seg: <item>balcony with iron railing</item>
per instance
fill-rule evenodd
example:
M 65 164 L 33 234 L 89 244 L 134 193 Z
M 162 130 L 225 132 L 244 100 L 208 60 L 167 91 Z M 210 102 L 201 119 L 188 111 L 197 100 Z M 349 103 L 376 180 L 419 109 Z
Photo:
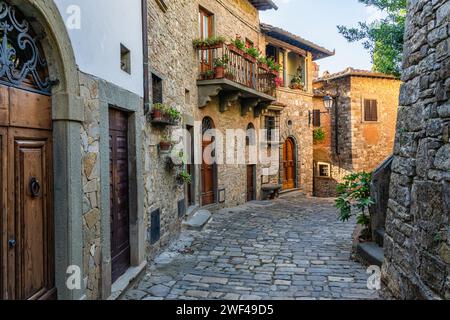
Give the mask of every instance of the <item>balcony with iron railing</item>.
M 270 70 L 267 65 L 258 62 L 257 59 L 232 44 L 221 43 L 213 46 L 203 47 L 198 47 L 199 73 L 197 84 L 199 88 L 199 107 L 203 108 L 210 102 L 213 96 L 220 96 L 220 108 L 222 112 L 226 111 L 232 102 L 240 100 L 243 114 L 249 111 L 258 111 L 276 100 L 276 78 L 278 73 Z

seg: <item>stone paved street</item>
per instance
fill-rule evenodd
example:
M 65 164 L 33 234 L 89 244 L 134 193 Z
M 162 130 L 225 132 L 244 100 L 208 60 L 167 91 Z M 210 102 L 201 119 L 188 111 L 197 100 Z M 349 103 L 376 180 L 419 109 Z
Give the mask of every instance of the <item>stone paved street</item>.
M 332 200 L 307 198 L 295 193 L 286 195 L 270 204 L 254 203 L 235 208 L 223 210 L 213 215 L 213 220 L 201 231 L 183 231 L 181 238 L 157 258 L 141 282 L 124 295 L 125 299 L 151 300 L 158 299 L 222 299 L 226 300 L 271 299 L 377 299 L 379 294 L 366 288 L 367 276 L 366 269 L 358 263 L 350 260 L 351 238 L 355 223 L 343 223 L 338 220 Z

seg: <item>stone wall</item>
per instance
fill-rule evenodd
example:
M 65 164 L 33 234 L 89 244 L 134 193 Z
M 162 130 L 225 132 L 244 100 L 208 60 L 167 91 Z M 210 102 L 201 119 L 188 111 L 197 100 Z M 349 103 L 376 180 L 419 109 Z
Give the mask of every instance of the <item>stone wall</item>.
M 163 103 L 175 108 L 184 114 L 193 117 L 196 111 L 197 91 L 196 82 L 197 66 L 195 62 L 195 53 L 191 42 L 198 35 L 198 5 L 196 1 L 184 0 L 167 2 L 168 7 L 165 12 L 157 5 L 157 1 L 151 0 L 148 4 L 148 23 L 150 71 L 155 74 L 163 80 Z M 145 202 L 145 211 L 149 220 L 150 212 L 160 209 L 160 231 L 161 239 L 153 244 L 147 243 L 148 259 L 152 259 L 161 247 L 165 246 L 173 237 L 177 236 L 181 225 L 181 221 L 178 216 L 178 201 L 185 199 L 185 189 L 176 183 L 176 170 L 167 170 L 165 161 L 166 156 L 159 153 L 158 145 L 163 137 L 168 135 L 178 142 L 174 149 L 181 150 L 184 146 L 184 136 L 181 131 L 183 124 L 177 127 L 161 127 L 153 126 L 147 121 L 144 126 L 143 141 L 145 191 L 147 195 Z M 147 220 L 150 233 L 151 223 Z
M 409 2 L 405 39 L 403 70 L 403 79 L 406 83 L 401 87 L 400 104 L 398 112 L 398 122 L 388 207 L 385 243 L 385 262 L 383 266 L 382 276 L 385 286 L 395 297 L 403 299 L 429 298 L 441 298 L 450 299 L 450 229 L 449 220 L 450 186 L 450 152 L 449 133 L 450 109 L 450 0 L 415 0 Z
M 100 298 L 101 254 L 102 254 L 101 239 L 101 210 L 100 201 L 101 197 L 100 182 L 100 110 L 98 81 L 95 78 L 80 72 L 80 94 L 84 102 L 85 114 L 85 120 L 82 124 L 81 135 L 82 163 L 83 201 L 83 270 L 85 270 L 85 280 L 86 289 L 85 294 L 88 299 L 95 299 Z
M 342 181 L 343 177 L 353 172 L 372 171 L 392 153 L 394 140 L 400 81 L 395 79 L 375 77 L 346 76 L 332 80 L 315 84 L 316 89 L 329 92 L 334 95 L 338 93 L 338 139 L 336 143 L 335 122 L 336 115 L 334 108 L 329 115 L 323 104 L 323 97 L 319 96 L 314 99 L 314 109 L 321 110 L 321 126 L 327 135 L 324 142 L 314 144 L 314 156 L 315 170 L 318 162 L 331 163 L 331 178 L 320 178 L 315 171 L 314 186 L 314 192 L 316 196 L 325 197 L 331 197 L 336 196 L 336 185 Z M 378 110 L 378 122 L 364 122 L 364 99 L 372 99 L 377 100 Z
M 297 149 L 297 187 L 307 194 L 311 195 L 313 190 L 313 151 L 312 126 L 309 125 L 309 113 L 313 108 L 313 101 L 312 94 L 287 88 L 279 88 L 277 91 L 277 101 L 286 106 L 281 113 L 280 120 L 280 143 L 283 144 L 290 136 L 295 141 Z M 283 177 L 283 166 L 280 164 L 280 176 Z

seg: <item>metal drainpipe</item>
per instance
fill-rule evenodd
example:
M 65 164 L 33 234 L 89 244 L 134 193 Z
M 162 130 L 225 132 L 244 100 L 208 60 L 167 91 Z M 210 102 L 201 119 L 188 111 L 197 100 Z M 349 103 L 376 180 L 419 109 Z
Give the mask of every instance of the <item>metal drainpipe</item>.
M 148 38 L 148 13 L 147 0 L 141 0 L 142 22 L 142 33 L 143 55 L 143 83 L 144 89 L 143 93 L 144 97 L 143 96 L 144 102 L 144 113 L 146 114 L 150 109 L 149 85 L 149 61 Z
M 338 102 L 339 96 L 336 96 L 335 99 L 335 151 L 337 156 L 339 157 L 340 153 L 339 148 L 339 135 L 338 137 L 339 131 L 339 127 L 338 129 L 339 121 L 339 117 Z

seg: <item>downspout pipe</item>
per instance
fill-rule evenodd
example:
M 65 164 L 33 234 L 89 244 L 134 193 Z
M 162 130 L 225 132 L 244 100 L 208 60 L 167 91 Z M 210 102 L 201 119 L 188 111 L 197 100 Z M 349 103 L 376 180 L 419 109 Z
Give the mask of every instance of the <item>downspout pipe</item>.
M 143 55 L 143 87 L 144 85 L 143 92 L 144 114 L 147 114 L 150 110 L 149 79 L 150 81 L 149 72 L 149 59 L 148 36 L 148 4 L 147 0 L 141 0 L 142 22 L 142 33 Z

